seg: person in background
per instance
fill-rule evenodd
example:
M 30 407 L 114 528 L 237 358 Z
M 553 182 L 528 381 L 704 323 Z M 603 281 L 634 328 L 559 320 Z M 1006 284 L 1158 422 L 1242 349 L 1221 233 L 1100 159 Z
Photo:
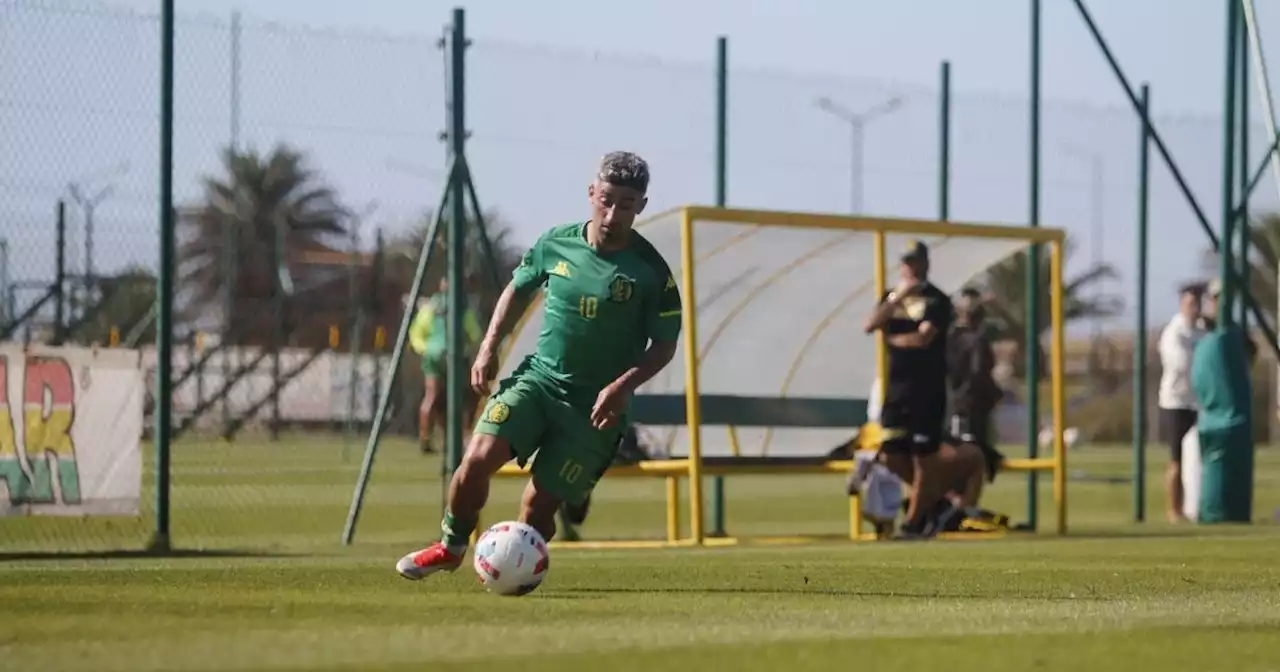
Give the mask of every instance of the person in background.
M 1184 522 L 1184 490 L 1182 480 L 1182 449 L 1184 436 L 1197 425 L 1197 402 L 1191 386 L 1190 373 L 1193 354 L 1197 344 L 1207 332 L 1206 318 L 1201 311 L 1202 288 L 1197 285 L 1185 285 L 1179 290 L 1179 310 L 1162 330 L 1158 343 L 1158 349 L 1161 365 L 1161 376 L 1158 393 L 1160 425 L 1170 451 L 1170 458 L 1165 475 L 1166 499 L 1166 516 L 1170 522 Z
M 995 358 L 992 346 L 984 325 L 985 311 L 979 291 L 971 288 L 965 288 L 956 304 L 956 322 L 948 341 L 947 366 L 952 409 L 950 433 L 964 441 L 993 447 L 996 441 L 992 431 L 991 420 L 992 414 L 1003 393 L 994 379 Z
M 1200 317 L 1197 323 L 1201 329 L 1207 333 L 1217 328 L 1218 301 L 1220 296 L 1221 284 L 1217 279 L 1209 281 L 1206 285 L 1201 302 Z M 1257 344 L 1246 333 L 1245 338 L 1246 353 L 1250 363 L 1256 359 L 1257 351 Z
M 928 280 L 929 248 L 921 241 L 912 241 L 900 259 L 898 286 L 885 294 L 866 320 L 863 331 L 868 334 L 883 330 L 888 352 L 888 378 L 880 414 L 882 459 L 888 468 L 911 485 L 910 506 L 899 535 L 903 538 L 920 538 L 928 536 L 928 515 L 945 494 L 946 484 L 938 456 L 946 427 L 947 411 L 947 387 L 946 364 L 947 342 L 954 315 L 954 307 L 949 296 Z
M 444 421 L 447 399 L 447 295 L 448 279 L 442 279 L 437 292 L 430 299 L 421 300 L 409 329 L 410 348 L 421 357 L 421 369 L 424 375 L 424 396 L 419 411 L 419 441 L 421 453 L 433 453 L 432 439 L 436 427 Z M 463 318 L 464 336 L 466 340 L 465 360 L 470 361 L 470 354 L 483 335 L 474 309 L 469 304 Z M 469 385 L 465 385 L 463 401 L 467 413 L 463 421 L 469 427 L 477 401 Z

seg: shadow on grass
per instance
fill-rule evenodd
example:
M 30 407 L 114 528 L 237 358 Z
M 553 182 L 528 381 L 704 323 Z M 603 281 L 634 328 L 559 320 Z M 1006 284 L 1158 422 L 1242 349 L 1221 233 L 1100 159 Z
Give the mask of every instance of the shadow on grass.
M 211 550 L 191 549 L 134 549 L 129 550 L 79 551 L 74 552 L 60 551 L 30 551 L 0 552 L 0 563 L 20 561 L 98 560 L 135 559 L 174 559 L 257 558 L 265 559 L 272 558 L 294 557 L 294 554 L 275 552 L 263 552 L 228 549 Z
M 1102 595 L 1031 595 L 971 594 L 928 592 L 919 593 L 831 588 L 807 588 L 798 586 L 794 589 L 780 588 L 718 587 L 692 588 L 583 588 L 559 589 L 557 595 L 575 594 L 581 596 L 597 596 L 630 594 L 685 595 L 795 596 L 814 596 L 844 598 L 893 598 L 911 600 L 979 600 L 988 601 L 1013 597 L 1030 601 L 1105 601 L 1116 598 Z

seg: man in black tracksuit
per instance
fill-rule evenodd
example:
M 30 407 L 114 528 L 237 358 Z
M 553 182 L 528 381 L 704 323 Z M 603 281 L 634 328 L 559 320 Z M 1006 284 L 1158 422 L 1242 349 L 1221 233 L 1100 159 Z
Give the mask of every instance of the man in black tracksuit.
M 947 294 L 928 281 L 929 250 L 922 241 L 913 241 L 901 258 L 899 269 L 900 282 L 895 289 L 885 294 L 864 325 L 867 334 L 882 330 L 888 351 L 888 378 L 880 420 L 882 429 L 881 454 L 887 467 L 911 486 L 911 494 L 901 535 L 908 538 L 928 535 L 929 514 L 943 498 L 948 486 L 939 455 L 946 423 L 947 391 L 946 360 L 948 334 L 953 318 L 953 305 Z

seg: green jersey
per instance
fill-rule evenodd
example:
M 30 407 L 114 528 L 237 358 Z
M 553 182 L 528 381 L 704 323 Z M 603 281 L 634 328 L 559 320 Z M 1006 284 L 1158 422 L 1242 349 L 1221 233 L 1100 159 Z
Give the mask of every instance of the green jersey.
M 512 279 L 517 291 L 524 293 L 544 286 L 544 318 L 535 353 L 522 366 L 562 388 L 574 399 L 590 403 L 598 391 L 638 364 L 650 341 L 675 341 L 681 330 L 681 300 L 676 282 L 660 253 L 637 232 L 633 232 L 627 249 L 611 252 L 596 251 L 586 241 L 586 222 L 558 226 L 545 233 L 524 256 Z

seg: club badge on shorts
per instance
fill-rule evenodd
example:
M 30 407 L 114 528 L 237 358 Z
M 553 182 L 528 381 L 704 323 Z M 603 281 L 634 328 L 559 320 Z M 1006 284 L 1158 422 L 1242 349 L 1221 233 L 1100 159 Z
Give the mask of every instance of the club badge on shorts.
M 485 421 L 492 424 L 503 424 L 510 416 L 510 407 L 502 401 L 495 401 L 487 409 L 484 416 Z

